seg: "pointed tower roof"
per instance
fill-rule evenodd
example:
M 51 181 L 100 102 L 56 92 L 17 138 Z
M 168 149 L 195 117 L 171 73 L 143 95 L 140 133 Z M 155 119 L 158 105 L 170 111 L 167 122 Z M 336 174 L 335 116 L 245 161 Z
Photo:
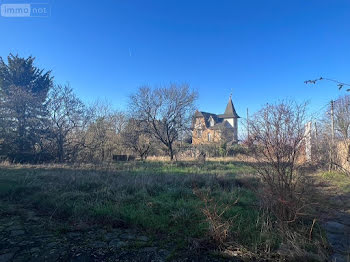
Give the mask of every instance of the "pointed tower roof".
M 236 112 L 236 111 L 233 104 L 231 94 L 227 105 L 225 111 L 225 113 L 221 115 L 219 115 L 219 117 L 224 118 L 240 118 Z

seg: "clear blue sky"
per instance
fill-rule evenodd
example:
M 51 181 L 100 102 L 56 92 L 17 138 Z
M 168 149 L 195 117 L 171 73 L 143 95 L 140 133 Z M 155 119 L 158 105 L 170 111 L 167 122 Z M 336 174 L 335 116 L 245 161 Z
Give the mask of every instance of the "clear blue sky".
M 144 84 L 154 85 L 167 84 L 171 82 L 187 83 L 199 92 L 198 109 L 221 114 L 225 108 L 231 89 L 237 112 L 244 117 L 247 106 L 253 112 L 263 104 L 285 98 L 294 98 L 300 101 L 307 100 L 311 102 L 311 111 L 315 111 L 333 98 L 345 93 L 339 92 L 334 84 L 324 82 L 314 86 L 305 85 L 302 81 L 323 76 L 350 83 L 350 0 L 315 0 L 237 1 L 143 0 L 101 0 L 97 1 L 59 0 L 48 0 L 52 14 L 47 18 L 10 18 L 0 17 L 0 56 L 5 57 L 11 52 L 23 56 L 34 55 L 37 59 L 37 66 L 52 70 L 57 84 L 69 82 L 79 96 L 85 101 L 91 101 L 97 98 L 110 100 L 115 107 L 121 109 L 126 108 L 128 95 Z M 10 0 L 0 0 L 0 3 L 14 3 Z

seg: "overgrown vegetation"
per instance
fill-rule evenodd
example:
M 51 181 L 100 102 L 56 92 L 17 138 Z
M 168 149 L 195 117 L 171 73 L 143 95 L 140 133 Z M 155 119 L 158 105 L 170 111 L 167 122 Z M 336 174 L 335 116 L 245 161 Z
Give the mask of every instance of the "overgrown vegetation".
M 275 226 L 276 219 L 260 207 L 259 201 L 252 189 L 258 187 L 259 181 L 252 173 L 252 169 L 241 163 L 219 162 L 207 162 L 203 165 L 195 162 L 162 163 L 158 162 L 135 162 L 115 165 L 107 169 L 86 167 L 52 166 L 2 166 L 0 170 L 0 200 L 12 203 L 19 203 L 38 210 L 53 219 L 65 220 L 72 224 L 86 223 L 98 225 L 108 225 L 114 227 L 136 227 L 155 237 L 160 237 L 176 243 L 178 250 L 186 249 L 194 240 L 199 242 L 199 248 L 227 250 L 233 247 L 244 252 L 239 256 L 264 257 L 276 255 L 282 241 L 282 234 Z M 320 229 L 315 225 L 312 239 L 305 244 L 316 252 Z M 308 224 L 299 225 L 303 228 L 310 228 Z
M 297 104 L 292 101 L 284 101 L 274 104 L 268 104 L 255 114 L 252 120 L 249 124 L 250 128 L 250 134 L 247 143 L 256 162 L 253 166 L 257 174 L 261 179 L 261 188 L 257 191 L 263 207 L 276 218 L 276 224 L 274 227 L 282 233 L 280 234 L 282 243 L 287 245 L 295 258 L 311 259 L 305 251 L 311 238 L 315 220 L 311 216 L 318 216 L 313 211 L 313 207 L 312 197 L 314 188 L 303 167 L 303 152 L 306 147 L 305 143 L 305 112 L 306 108 L 304 104 Z M 308 231 L 310 231 L 309 241 L 306 236 Z M 317 258 L 311 258 L 317 260 L 322 258 L 322 256 Z
M 287 101 L 274 105 L 267 105 L 256 114 L 251 122 L 251 141 L 250 146 L 254 156 L 261 165 L 256 165 L 257 172 L 262 179 L 264 187 L 264 192 L 261 196 L 266 205 L 276 216 L 281 223 L 285 225 L 296 221 L 300 215 L 302 215 L 308 203 L 304 197 L 302 185 L 305 183 L 305 173 L 300 170 L 300 166 L 297 162 L 301 155 L 302 145 L 304 138 L 305 105 L 298 105 L 292 102 Z

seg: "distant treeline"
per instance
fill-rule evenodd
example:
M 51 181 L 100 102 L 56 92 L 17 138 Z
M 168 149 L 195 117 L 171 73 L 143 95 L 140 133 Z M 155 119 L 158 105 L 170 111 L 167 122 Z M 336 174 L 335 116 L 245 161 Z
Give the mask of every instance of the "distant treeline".
M 100 101 L 87 105 L 76 96 L 69 85 L 55 84 L 52 72 L 34 66 L 35 57 L 24 58 L 10 54 L 6 60 L 0 57 L 0 160 L 25 163 L 68 162 L 81 162 L 98 163 L 113 160 L 113 155 L 133 155 L 143 160 L 149 155 L 167 155 L 172 160 L 186 149 L 191 154 L 191 127 L 194 105 L 198 95 L 185 84 L 173 84 L 157 87 L 142 86 L 134 93 L 130 95 L 126 112 L 114 110 L 107 101 Z M 335 163 L 333 151 L 334 141 L 348 141 L 350 132 L 350 95 L 345 95 L 332 102 L 325 112 L 317 112 L 318 117 L 313 116 L 314 120 L 314 127 L 312 133 L 313 154 L 324 163 Z M 210 156 L 226 156 L 245 153 L 251 153 L 251 147 L 262 142 L 258 141 L 262 136 L 258 133 L 271 122 L 267 121 L 262 123 L 260 128 L 253 129 L 254 125 L 262 119 L 261 113 L 263 108 L 253 116 L 255 120 L 246 123 L 249 128 L 250 132 L 242 143 L 245 147 L 239 146 L 228 147 L 224 145 L 202 146 L 196 149 Z M 288 114 L 292 114 L 300 109 L 298 107 L 294 110 L 285 111 L 283 117 L 289 121 Z M 268 109 L 263 116 L 274 117 Z M 278 105 L 265 105 L 274 108 Z
M 136 93 L 130 96 L 129 112 L 114 111 L 107 101 L 98 101 L 88 106 L 76 96 L 69 85 L 60 85 L 55 83 L 52 72 L 34 66 L 35 57 L 22 58 L 17 55 L 10 54 L 6 60 L 0 57 L 0 158 L 11 162 L 30 163 L 59 162 L 101 162 L 113 160 L 113 154 L 132 154 L 144 159 L 150 154 L 168 154 L 173 160 L 175 152 L 175 145 L 179 139 L 188 135 L 193 109 L 193 104 L 197 96 L 195 92 L 189 90 L 187 85 L 172 85 L 162 88 L 141 87 Z

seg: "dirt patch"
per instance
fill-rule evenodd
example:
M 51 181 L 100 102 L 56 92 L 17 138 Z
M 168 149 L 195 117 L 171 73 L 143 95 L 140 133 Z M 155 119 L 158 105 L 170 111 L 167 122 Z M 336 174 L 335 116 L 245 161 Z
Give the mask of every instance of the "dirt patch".
M 319 192 L 323 199 L 322 204 L 320 207 L 321 219 L 323 222 L 323 227 L 326 233 L 327 239 L 332 249 L 332 254 L 329 261 L 336 262 L 350 262 L 350 194 L 344 192 L 338 187 L 334 185 L 330 182 L 323 182 L 318 186 Z

